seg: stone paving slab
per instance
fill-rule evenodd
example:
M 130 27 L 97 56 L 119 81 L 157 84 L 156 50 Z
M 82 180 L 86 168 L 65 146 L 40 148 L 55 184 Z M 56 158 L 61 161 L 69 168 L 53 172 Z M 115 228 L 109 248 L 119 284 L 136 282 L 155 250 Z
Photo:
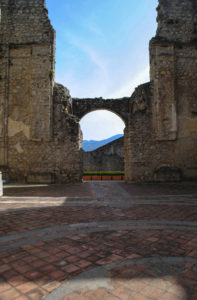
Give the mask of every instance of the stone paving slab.
M 146 194 L 146 185 L 144 192 L 132 195 L 132 191 L 135 187 L 113 182 L 97 183 L 85 186 L 76 185 L 80 188 L 74 193 L 76 186 L 62 187 L 60 193 L 64 190 L 65 194 L 60 196 L 58 190 L 54 192 L 59 196 L 36 196 L 32 198 L 22 196 L 0 199 L 0 300 L 25 299 L 56 299 L 67 300 L 128 299 L 197 300 L 197 190 L 192 186 L 177 189 L 176 193 L 164 187 L 155 194 L 153 185 L 151 193 Z M 126 204 L 121 206 L 121 201 Z M 37 195 L 40 189 L 37 187 Z
M 99 196 L 103 195 L 112 196 L 112 195 L 116 196 L 120 194 L 126 194 L 126 196 L 131 196 L 140 195 L 144 196 L 165 195 L 174 195 L 193 194 L 197 194 L 197 182 L 174 183 L 168 184 L 128 184 L 124 182 L 105 182 L 100 182 L 86 182 L 74 184 L 62 185 L 42 185 L 8 184 L 4 185 L 4 196 L 9 196 L 13 197 L 20 196 L 18 197 L 24 196 L 53 197 L 65 197 L 66 194 L 68 198 L 69 197 L 84 197 Z M 110 184 L 111 190 L 110 195 L 108 187 Z
M 47 297 L 46 300 L 69 299 L 76 299 L 80 297 L 80 299 L 130 299 L 186 299 L 187 295 L 186 289 L 193 299 L 197 295 L 196 292 L 192 294 L 190 293 L 191 281 L 190 283 L 184 280 L 192 270 L 192 266 L 197 266 L 197 259 L 193 259 L 189 258 L 185 259 L 181 257 L 171 257 L 151 258 L 141 258 L 108 264 L 104 266 L 95 268 L 89 271 L 83 273 L 68 281 L 58 288 Z M 189 266 L 191 269 L 189 272 L 185 271 Z M 184 288 L 181 286 L 184 282 Z M 197 286 L 195 290 L 197 291 Z
M 181 206 L 155 205 L 148 206 L 148 210 L 146 205 L 137 205 L 133 207 L 120 208 L 108 206 L 92 207 L 65 207 L 60 205 L 60 206 L 41 208 L 33 208 L 29 207 L 24 209 L 16 209 L 3 212 L 0 215 L 0 236 L 16 233 L 50 227 L 47 225 L 54 226 L 71 224 L 80 223 L 84 223 L 96 221 L 109 221 L 134 220 L 142 219 L 147 220 L 169 220 L 192 221 L 196 221 L 197 217 L 197 206 L 189 206 L 185 205 Z

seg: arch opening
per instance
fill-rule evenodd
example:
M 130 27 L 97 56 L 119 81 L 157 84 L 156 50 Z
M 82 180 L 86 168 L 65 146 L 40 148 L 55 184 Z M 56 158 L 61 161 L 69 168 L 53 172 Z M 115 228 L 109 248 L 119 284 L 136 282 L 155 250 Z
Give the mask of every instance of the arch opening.
M 122 131 L 123 133 L 125 126 L 126 128 L 126 123 L 124 119 L 123 119 L 121 115 L 116 112 L 106 108 L 94 108 L 84 114 L 80 119 L 80 124 L 85 122 L 87 118 L 85 117 L 93 113 L 96 117 L 97 118 L 102 117 L 106 119 L 107 120 L 111 119 L 110 116 L 113 116 L 114 120 L 116 120 L 115 119 L 119 121 L 119 127 Z M 123 130 L 122 128 L 123 126 Z
M 111 180 L 116 173 L 118 180 L 123 179 L 124 173 L 124 164 L 125 166 L 124 157 L 124 136 L 125 124 L 121 118 L 117 114 L 105 109 L 97 109 L 90 112 L 83 116 L 80 122 L 83 137 L 82 148 L 81 162 L 84 176 L 88 174 L 89 178 L 92 172 L 92 177 L 97 174 L 100 179 Z

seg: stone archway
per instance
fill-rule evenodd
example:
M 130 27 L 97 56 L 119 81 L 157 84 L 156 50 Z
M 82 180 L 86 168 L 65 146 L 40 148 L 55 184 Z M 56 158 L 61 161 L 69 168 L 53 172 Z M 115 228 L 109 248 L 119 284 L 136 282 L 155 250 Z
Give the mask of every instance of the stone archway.
M 118 114 L 108 110 L 104 109 L 96 109 L 88 113 L 83 116 L 80 122 L 81 129 L 83 134 L 83 141 L 86 140 L 83 150 L 81 152 L 81 160 L 82 168 L 84 172 L 115 172 L 119 171 L 124 172 L 125 168 L 124 153 L 124 131 L 126 124 Z M 95 142 L 91 141 L 89 144 L 88 140 L 95 140 Z
M 117 99 L 113 99 L 93 98 L 82 99 L 74 98 L 72 100 L 72 113 L 80 119 L 86 115 L 86 114 L 95 110 L 102 109 L 110 111 L 120 117 L 125 124 L 125 126 L 126 126 L 128 122 L 129 102 L 130 97 L 124 97 L 126 98 Z

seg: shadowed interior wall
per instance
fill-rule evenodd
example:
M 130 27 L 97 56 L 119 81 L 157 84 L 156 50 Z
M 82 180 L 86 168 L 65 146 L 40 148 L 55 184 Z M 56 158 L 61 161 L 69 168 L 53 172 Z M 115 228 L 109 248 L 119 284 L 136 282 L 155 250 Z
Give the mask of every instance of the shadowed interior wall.
M 103 146 L 98 148 L 93 151 L 85 152 L 84 150 L 82 153 L 83 167 L 83 171 L 124 171 L 124 138 L 122 137 Z

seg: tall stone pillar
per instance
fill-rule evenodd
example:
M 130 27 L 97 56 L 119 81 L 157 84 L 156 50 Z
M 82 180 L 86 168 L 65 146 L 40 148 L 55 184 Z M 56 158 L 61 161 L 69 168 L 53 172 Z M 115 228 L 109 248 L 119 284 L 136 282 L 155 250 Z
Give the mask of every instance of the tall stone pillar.
M 184 106 L 182 101 L 188 101 L 192 96 L 192 89 L 190 90 L 189 85 L 193 86 L 193 81 L 196 77 L 196 52 L 194 48 L 197 38 L 197 8 L 197 0 L 159 0 L 158 13 L 158 27 L 156 37 L 151 40 L 150 45 L 150 75 L 154 85 L 153 118 L 153 125 L 157 140 L 164 141 L 176 140 L 179 126 L 178 113 L 180 117 L 180 112 L 179 107 Z M 182 94 L 180 93 L 180 86 L 183 86 L 183 78 L 187 86 Z M 187 98 L 183 100 L 183 93 Z M 191 65 L 191 70 L 189 75 L 189 67 Z
M 52 133 L 52 93 L 54 77 L 54 67 L 55 33 L 49 21 L 47 11 L 44 0 L 1 0 L 0 3 L 0 166 L 8 167 L 9 163 L 9 151 L 16 145 L 20 149 L 30 141 L 36 141 L 50 140 Z

